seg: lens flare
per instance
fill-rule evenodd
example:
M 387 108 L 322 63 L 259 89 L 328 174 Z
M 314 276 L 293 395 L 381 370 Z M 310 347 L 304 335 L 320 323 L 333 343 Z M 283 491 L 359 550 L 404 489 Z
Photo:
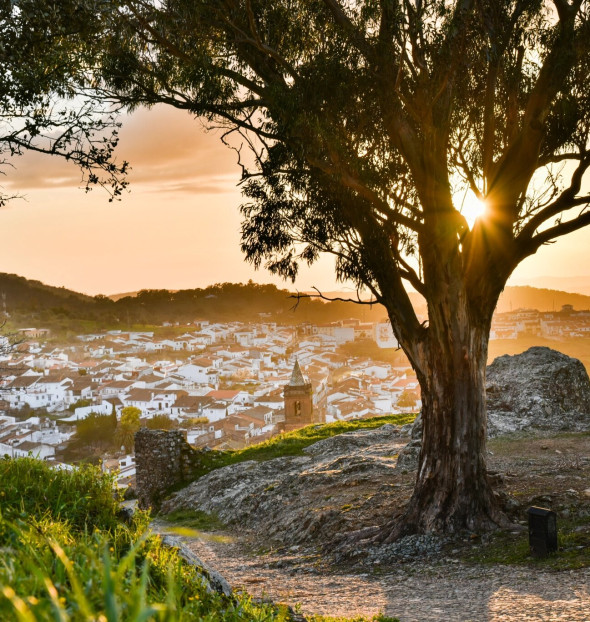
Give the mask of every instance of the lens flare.
M 461 206 L 460 211 L 467 221 L 471 230 L 475 223 L 475 221 L 485 213 L 487 207 L 485 201 L 480 200 L 470 189 L 463 196 L 460 202 Z

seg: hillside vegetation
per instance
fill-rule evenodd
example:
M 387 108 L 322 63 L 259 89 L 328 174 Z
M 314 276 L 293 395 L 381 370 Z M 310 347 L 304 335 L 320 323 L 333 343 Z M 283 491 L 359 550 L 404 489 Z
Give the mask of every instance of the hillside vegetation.
M 256 605 L 247 598 L 234 599 L 208 592 L 199 573 L 181 561 L 175 550 L 163 547 L 159 538 L 150 536 L 147 530 L 148 515 L 140 514 L 129 527 L 117 521 L 118 503 L 113 499 L 111 479 L 90 468 L 70 472 L 54 471 L 41 462 L 31 459 L 2 459 L 0 463 L 0 544 L 5 552 L 0 559 L 0 619 L 30 621 L 60 620 L 64 622 L 82 620 L 134 621 L 145 620 L 215 620 L 231 622 L 272 620 L 277 622 L 288 619 L 287 613 L 269 605 Z
M 185 323 L 197 320 L 254 322 L 271 321 L 283 324 L 300 324 L 308 321 L 327 322 L 348 318 L 356 318 L 362 321 L 381 321 L 386 315 L 381 305 L 367 306 L 337 301 L 328 303 L 315 299 L 303 298 L 297 301 L 288 290 L 271 285 L 222 283 L 200 288 L 174 291 L 166 290 L 143 290 L 135 294 L 113 299 L 102 295 L 90 297 L 62 288 L 52 287 L 14 275 L 0 274 L 0 310 L 5 309 L 15 325 L 22 326 L 28 324 L 56 327 L 67 327 L 81 332 L 85 332 L 107 328 L 130 328 L 135 325 L 157 325 L 167 321 Z
M 108 328 L 138 328 L 148 325 L 160 325 L 164 322 L 177 322 L 184 324 L 197 320 L 254 322 L 271 321 L 281 324 L 324 323 L 350 318 L 370 322 L 383 321 L 387 314 L 381 305 L 362 305 L 339 301 L 327 302 L 317 299 L 304 298 L 297 300 L 290 291 L 269 284 L 259 285 L 251 281 L 246 284 L 223 283 L 201 288 L 174 291 L 166 290 L 144 290 L 128 295 L 109 297 L 102 295 L 91 297 L 63 288 L 53 287 L 12 274 L 0 274 L 0 310 L 6 310 L 15 326 L 38 325 L 77 332 L 88 332 Z M 500 299 L 497 310 L 501 312 L 522 307 L 543 310 L 560 309 L 563 304 L 571 304 L 578 309 L 590 309 L 590 297 L 564 292 L 526 287 L 507 287 Z M 423 299 L 414 293 L 411 300 L 420 314 L 426 311 Z
M 583 310 L 590 309 L 590 296 L 574 293 L 549 289 L 543 289 L 527 286 L 508 286 L 501 295 L 496 308 L 496 313 L 503 313 L 521 308 L 534 309 L 541 311 L 560 311 L 563 305 L 569 304 L 578 310 Z
M 255 603 L 246 595 L 225 596 L 209 590 L 202 573 L 182 561 L 176 549 L 163 546 L 159 538 L 150 534 L 147 514 L 139 512 L 129 524 L 119 522 L 119 502 L 113 497 L 112 478 L 91 467 L 68 471 L 53 470 L 37 459 L 0 459 L 0 543 L 3 553 L 0 557 L 0 619 L 4 622 L 86 621 L 125 622 L 155 621 L 178 622 L 186 620 L 208 622 L 287 622 L 292 618 L 287 608 L 267 603 Z

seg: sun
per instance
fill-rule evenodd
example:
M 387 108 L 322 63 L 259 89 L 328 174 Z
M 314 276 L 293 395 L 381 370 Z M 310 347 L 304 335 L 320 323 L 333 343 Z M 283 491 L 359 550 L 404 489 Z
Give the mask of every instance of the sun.
M 460 211 L 467 221 L 471 230 L 475 223 L 475 221 L 485 213 L 487 207 L 485 201 L 481 201 L 471 190 L 467 190 L 461 198 L 459 202 L 460 206 Z

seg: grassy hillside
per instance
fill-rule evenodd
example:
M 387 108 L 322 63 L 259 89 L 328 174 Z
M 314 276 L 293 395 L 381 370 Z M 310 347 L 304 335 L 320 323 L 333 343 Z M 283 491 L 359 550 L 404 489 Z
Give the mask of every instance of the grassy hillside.
M 0 459 L 0 546 L 4 554 L 0 558 L 0 619 L 4 622 L 41 622 L 58 620 L 62 622 L 101 620 L 112 622 L 137 622 L 144 621 L 287 622 L 292 618 L 286 608 L 267 603 L 255 603 L 246 595 L 225 596 L 208 591 L 198 570 L 182 562 L 176 549 L 165 548 L 158 537 L 149 534 L 147 513 L 139 513 L 129 526 L 118 522 L 118 502 L 113 498 L 111 478 L 90 467 L 71 472 L 51 470 L 45 463 L 32 459 Z
M 34 280 L 29 280 L 14 274 L 0 273 L 0 312 L 5 310 L 11 314 L 15 312 L 23 314 L 33 314 L 52 309 L 57 313 L 61 312 L 72 313 L 85 313 L 88 308 L 94 306 L 94 298 L 67 289 L 49 286 Z
M 0 274 L 0 313 L 5 309 L 17 326 L 42 324 L 58 331 L 90 332 L 105 328 L 129 328 L 135 325 L 161 324 L 165 322 L 189 323 L 196 320 L 253 322 L 270 321 L 293 325 L 309 322 L 324 323 L 352 317 L 364 321 L 379 321 L 386 315 L 379 305 L 370 307 L 337 301 L 329 303 L 307 298 L 296 300 L 290 291 L 270 285 L 222 283 L 203 288 L 173 291 L 165 290 L 144 290 L 132 295 L 123 295 L 115 300 L 104 296 L 89 297 L 66 289 L 46 286 L 37 281 L 31 281 L 15 275 Z
M 240 450 L 226 451 L 211 451 L 206 453 L 201 457 L 202 467 L 195 475 L 195 479 L 218 468 L 250 460 L 263 461 L 279 457 L 303 455 L 303 449 L 316 442 L 343 433 L 361 429 L 374 429 L 386 424 L 404 425 L 413 422 L 416 416 L 415 414 L 399 414 L 336 422 L 319 425 L 311 425 L 279 435 L 261 443 Z

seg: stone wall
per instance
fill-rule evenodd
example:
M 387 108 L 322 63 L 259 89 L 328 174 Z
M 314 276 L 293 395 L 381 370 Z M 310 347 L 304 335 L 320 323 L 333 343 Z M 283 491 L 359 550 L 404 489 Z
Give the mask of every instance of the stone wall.
M 135 434 L 136 487 L 139 507 L 145 509 L 151 507 L 157 510 L 162 500 L 170 490 L 182 484 L 192 481 L 195 470 L 200 466 L 202 453 L 189 445 L 186 441 L 182 432 L 177 430 L 167 431 L 142 428 Z

